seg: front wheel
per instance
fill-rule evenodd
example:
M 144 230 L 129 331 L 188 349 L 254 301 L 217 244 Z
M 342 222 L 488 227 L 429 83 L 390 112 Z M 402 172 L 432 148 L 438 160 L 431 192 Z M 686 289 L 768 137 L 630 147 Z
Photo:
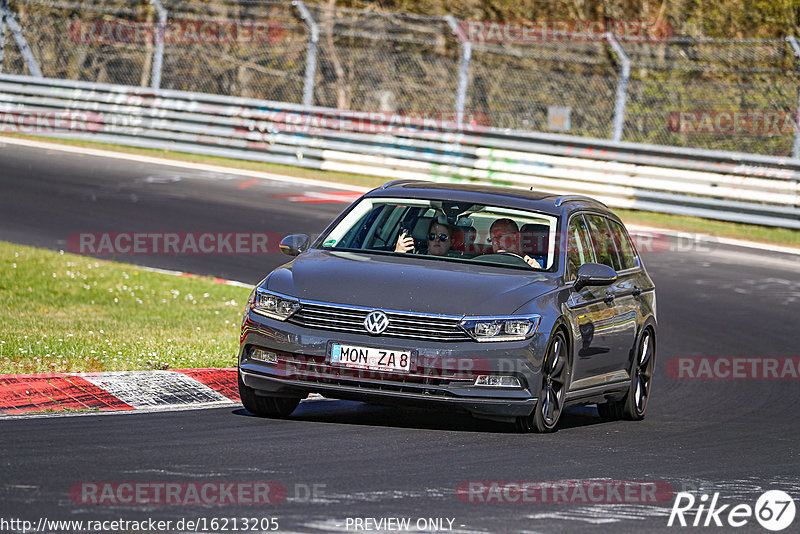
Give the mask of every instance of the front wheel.
M 517 427 L 520 431 L 546 433 L 555 431 L 558 422 L 563 411 L 568 373 L 567 346 L 562 331 L 557 331 L 553 337 L 546 353 L 542 368 L 540 388 L 538 401 L 534 411 L 531 415 L 517 418 Z
M 244 385 L 240 372 L 238 373 L 238 387 L 241 400 L 243 405 L 246 410 L 259 417 L 278 418 L 284 418 L 290 415 L 295 409 L 300 402 L 300 398 L 294 398 L 274 397 L 257 395 L 254 389 Z
M 631 372 L 631 383 L 629 389 L 624 398 L 618 401 L 612 401 L 602 404 L 598 404 L 598 414 L 605 420 L 617 420 L 621 419 L 632 420 L 642 420 L 644 417 L 650 393 L 654 367 L 656 342 L 655 335 L 649 327 L 643 334 L 637 349 Z

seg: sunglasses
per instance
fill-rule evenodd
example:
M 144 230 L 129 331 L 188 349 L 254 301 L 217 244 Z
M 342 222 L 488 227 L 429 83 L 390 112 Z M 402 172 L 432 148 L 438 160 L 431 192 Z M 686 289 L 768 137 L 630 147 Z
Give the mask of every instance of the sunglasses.
M 442 242 L 446 242 L 449 238 L 447 234 L 438 234 L 430 233 L 432 234 L 428 234 L 428 239 L 429 241 L 433 241 L 437 238 Z

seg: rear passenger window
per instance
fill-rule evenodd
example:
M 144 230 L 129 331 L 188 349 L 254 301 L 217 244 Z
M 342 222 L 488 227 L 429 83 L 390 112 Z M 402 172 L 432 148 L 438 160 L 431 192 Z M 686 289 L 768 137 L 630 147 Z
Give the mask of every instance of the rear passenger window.
M 585 263 L 593 262 L 595 261 L 587 228 L 581 215 L 577 215 L 570 220 L 568 231 L 568 237 L 569 241 L 567 253 L 567 281 L 575 280 L 578 268 Z
M 639 266 L 634 248 L 629 236 L 622 226 L 618 222 L 608 219 L 608 223 L 613 235 L 614 239 L 619 255 L 622 266 L 622 270 L 638 267 Z
M 597 263 L 607 265 L 617 270 L 622 270 L 620 260 L 617 251 L 613 236 L 606 223 L 606 218 L 598 215 L 585 215 L 592 241 Z

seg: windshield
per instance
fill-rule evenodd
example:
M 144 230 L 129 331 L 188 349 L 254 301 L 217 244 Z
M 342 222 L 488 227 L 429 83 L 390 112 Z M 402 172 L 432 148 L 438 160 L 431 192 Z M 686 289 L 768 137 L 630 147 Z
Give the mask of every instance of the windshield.
M 352 210 L 322 237 L 321 246 L 326 249 L 368 252 L 386 254 L 410 254 L 423 256 L 427 259 L 488 263 L 521 268 L 549 270 L 553 267 L 557 217 L 537 212 L 487 205 L 441 200 L 402 199 L 394 198 L 367 198 L 361 200 Z

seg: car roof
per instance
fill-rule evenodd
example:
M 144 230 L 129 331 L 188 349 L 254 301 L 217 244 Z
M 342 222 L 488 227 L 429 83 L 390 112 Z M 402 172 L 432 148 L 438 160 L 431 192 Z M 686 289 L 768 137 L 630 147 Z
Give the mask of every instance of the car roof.
M 589 209 L 613 215 L 607 206 L 599 201 L 586 196 L 570 194 L 556 194 L 526 189 L 476 184 L 442 183 L 419 180 L 394 180 L 369 192 L 364 196 L 371 197 L 397 197 L 460 201 L 532 210 L 554 215 L 567 215 L 575 211 Z

